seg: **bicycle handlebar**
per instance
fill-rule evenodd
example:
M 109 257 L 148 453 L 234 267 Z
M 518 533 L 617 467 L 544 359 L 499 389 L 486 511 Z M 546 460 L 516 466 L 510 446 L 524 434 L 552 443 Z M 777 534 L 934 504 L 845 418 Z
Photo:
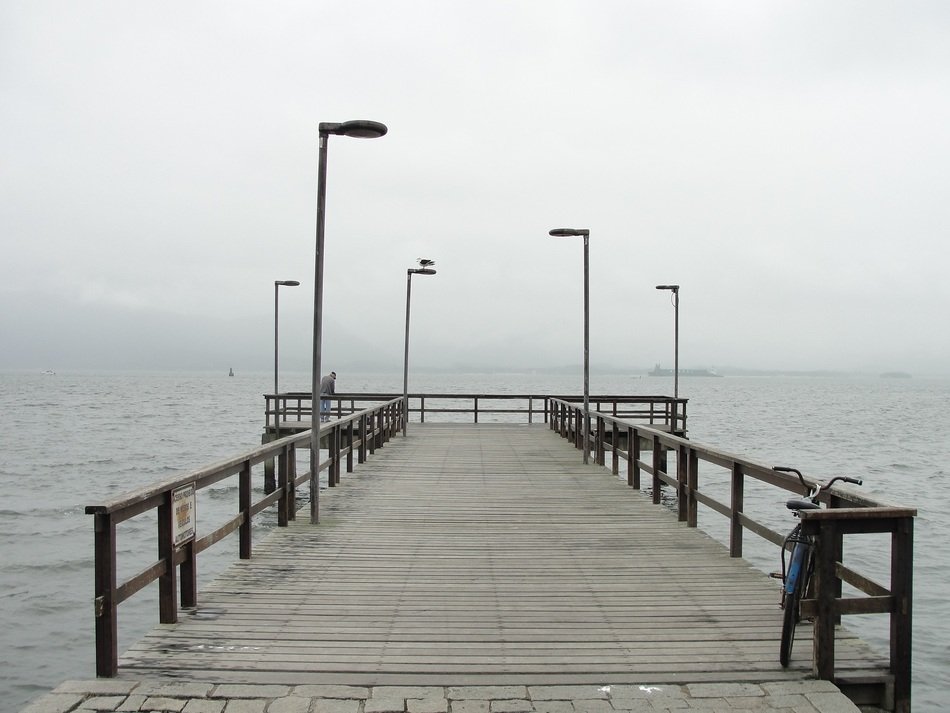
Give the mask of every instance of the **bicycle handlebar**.
M 814 486 L 812 493 L 809 497 L 814 500 L 823 491 L 828 489 L 836 482 L 841 481 L 857 485 L 863 485 L 862 479 L 845 476 L 835 476 L 826 483 Z M 778 472 L 793 473 L 797 475 L 803 486 L 807 488 L 808 486 L 801 471 L 791 467 L 777 466 L 773 466 L 773 470 Z

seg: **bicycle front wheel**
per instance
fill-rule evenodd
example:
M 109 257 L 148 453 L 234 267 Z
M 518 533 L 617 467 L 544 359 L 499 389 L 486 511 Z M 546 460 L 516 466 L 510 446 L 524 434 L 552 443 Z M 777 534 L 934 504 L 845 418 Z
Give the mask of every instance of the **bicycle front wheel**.
M 810 565 L 808 561 L 809 547 L 803 543 L 798 543 L 794 547 L 787 577 L 787 589 L 784 599 L 784 613 L 780 647 L 780 662 L 783 667 L 788 667 L 790 660 L 796 629 L 800 619 L 800 604 L 808 583 Z
M 800 584 L 797 584 L 791 593 L 786 593 L 782 632 L 780 646 L 780 663 L 782 667 L 788 667 L 790 660 L 796 629 L 800 619 L 800 611 L 801 589 Z

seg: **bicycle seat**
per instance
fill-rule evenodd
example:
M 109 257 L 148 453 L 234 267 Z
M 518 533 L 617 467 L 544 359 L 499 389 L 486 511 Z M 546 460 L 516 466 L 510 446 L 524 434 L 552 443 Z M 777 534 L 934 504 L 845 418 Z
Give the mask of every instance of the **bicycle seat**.
M 786 505 L 787 509 L 796 511 L 807 510 L 820 509 L 820 505 L 811 501 L 811 500 L 804 498 L 792 498 L 786 501 Z

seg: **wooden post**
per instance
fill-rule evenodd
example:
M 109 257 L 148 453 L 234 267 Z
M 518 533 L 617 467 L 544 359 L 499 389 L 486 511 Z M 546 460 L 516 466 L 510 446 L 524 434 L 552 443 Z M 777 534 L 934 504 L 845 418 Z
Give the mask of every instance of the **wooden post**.
M 95 514 L 94 526 L 95 568 L 94 572 L 96 655 L 96 676 L 101 677 L 114 677 L 117 673 L 118 649 L 117 624 L 117 605 L 115 601 L 116 581 L 115 521 L 110 513 Z
M 894 713 L 911 713 L 912 649 L 913 556 L 913 536 L 914 522 L 912 517 L 903 517 L 896 519 L 892 532 L 891 559 L 891 578 L 890 587 L 894 605 L 890 618 L 890 668 L 894 678 Z
M 277 458 L 278 476 L 278 481 L 277 485 L 281 492 L 280 498 L 278 501 L 278 527 L 287 527 L 289 518 L 288 511 L 289 490 L 288 483 L 288 463 L 290 446 L 282 448 Z
M 239 474 L 239 511 L 243 516 L 243 520 L 239 528 L 239 559 L 250 559 L 252 547 L 251 518 L 251 466 L 250 461 L 245 461 Z
M 358 464 L 362 464 L 366 461 L 367 453 L 367 418 L 364 413 L 359 420 L 359 443 L 357 457 Z
M 631 441 L 628 445 L 628 448 L 632 448 L 633 452 L 633 472 L 631 486 L 638 491 L 641 487 L 641 472 L 640 467 L 641 455 L 641 445 L 639 431 L 634 427 L 629 430 Z M 628 473 L 628 479 L 630 478 Z
M 296 452 L 296 446 L 292 443 L 288 445 L 287 462 L 287 502 L 286 504 L 288 521 L 295 520 L 296 506 L 296 479 L 297 475 L 296 470 L 297 459 Z
M 478 416 L 479 414 L 478 403 L 479 399 L 476 395 L 474 398 L 474 422 L 478 424 Z
M 653 489 L 652 498 L 653 504 L 659 505 L 661 502 L 660 494 L 661 486 L 660 473 L 663 469 L 663 461 L 659 436 L 653 435 L 652 463 L 653 475 Z
M 613 421 L 611 426 L 612 438 L 612 474 L 615 476 L 619 476 L 619 427 L 616 421 Z
M 736 558 L 742 557 L 743 547 L 743 529 L 740 517 L 744 510 L 744 475 L 740 463 L 734 463 L 732 468 L 731 485 L 730 528 L 730 556 Z
M 184 561 L 180 564 L 180 575 L 179 579 L 180 603 L 181 607 L 188 608 L 197 606 L 197 560 L 195 548 L 195 540 L 193 539 L 183 545 L 181 549 L 184 551 L 185 557 Z
M 353 453 L 354 445 L 354 424 L 352 419 L 348 422 L 346 438 L 347 444 L 347 464 L 346 469 L 348 473 L 352 473 L 354 469 L 354 457 Z
M 687 490 L 688 496 L 687 525 L 694 528 L 698 526 L 698 501 L 697 494 L 699 490 L 699 461 L 697 452 L 693 449 L 689 448 L 687 458 Z
M 813 673 L 817 679 L 833 681 L 835 665 L 835 628 L 836 616 L 834 583 L 836 576 L 836 567 L 833 544 L 838 536 L 838 523 L 833 520 L 823 520 L 818 525 L 818 545 L 815 551 L 816 614 L 814 624 L 814 634 Z
M 167 490 L 162 497 L 162 501 L 157 510 L 157 522 L 158 552 L 159 560 L 164 563 L 164 571 L 159 577 L 159 615 L 160 623 L 169 624 L 177 623 L 178 604 L 177 599 L 177 571 L 174 560 L 174 540 L 172 490 Z
M 688 464 L 687 448 L 681 444 L 677 449 L 677 501 L 678 521 L 685 522 L 688 520 L 689 499 L 690 497 L 687 470 Z

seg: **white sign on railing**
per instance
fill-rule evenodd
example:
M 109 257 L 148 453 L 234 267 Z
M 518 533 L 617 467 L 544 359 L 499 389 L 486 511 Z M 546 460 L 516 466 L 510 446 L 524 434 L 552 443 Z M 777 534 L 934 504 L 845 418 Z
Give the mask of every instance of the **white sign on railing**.
M 173 490 L 173 524 L 174 546 L 178 547 L 194 539 L 196 528 L 196 511 L 195 488 L 194 483 Z

